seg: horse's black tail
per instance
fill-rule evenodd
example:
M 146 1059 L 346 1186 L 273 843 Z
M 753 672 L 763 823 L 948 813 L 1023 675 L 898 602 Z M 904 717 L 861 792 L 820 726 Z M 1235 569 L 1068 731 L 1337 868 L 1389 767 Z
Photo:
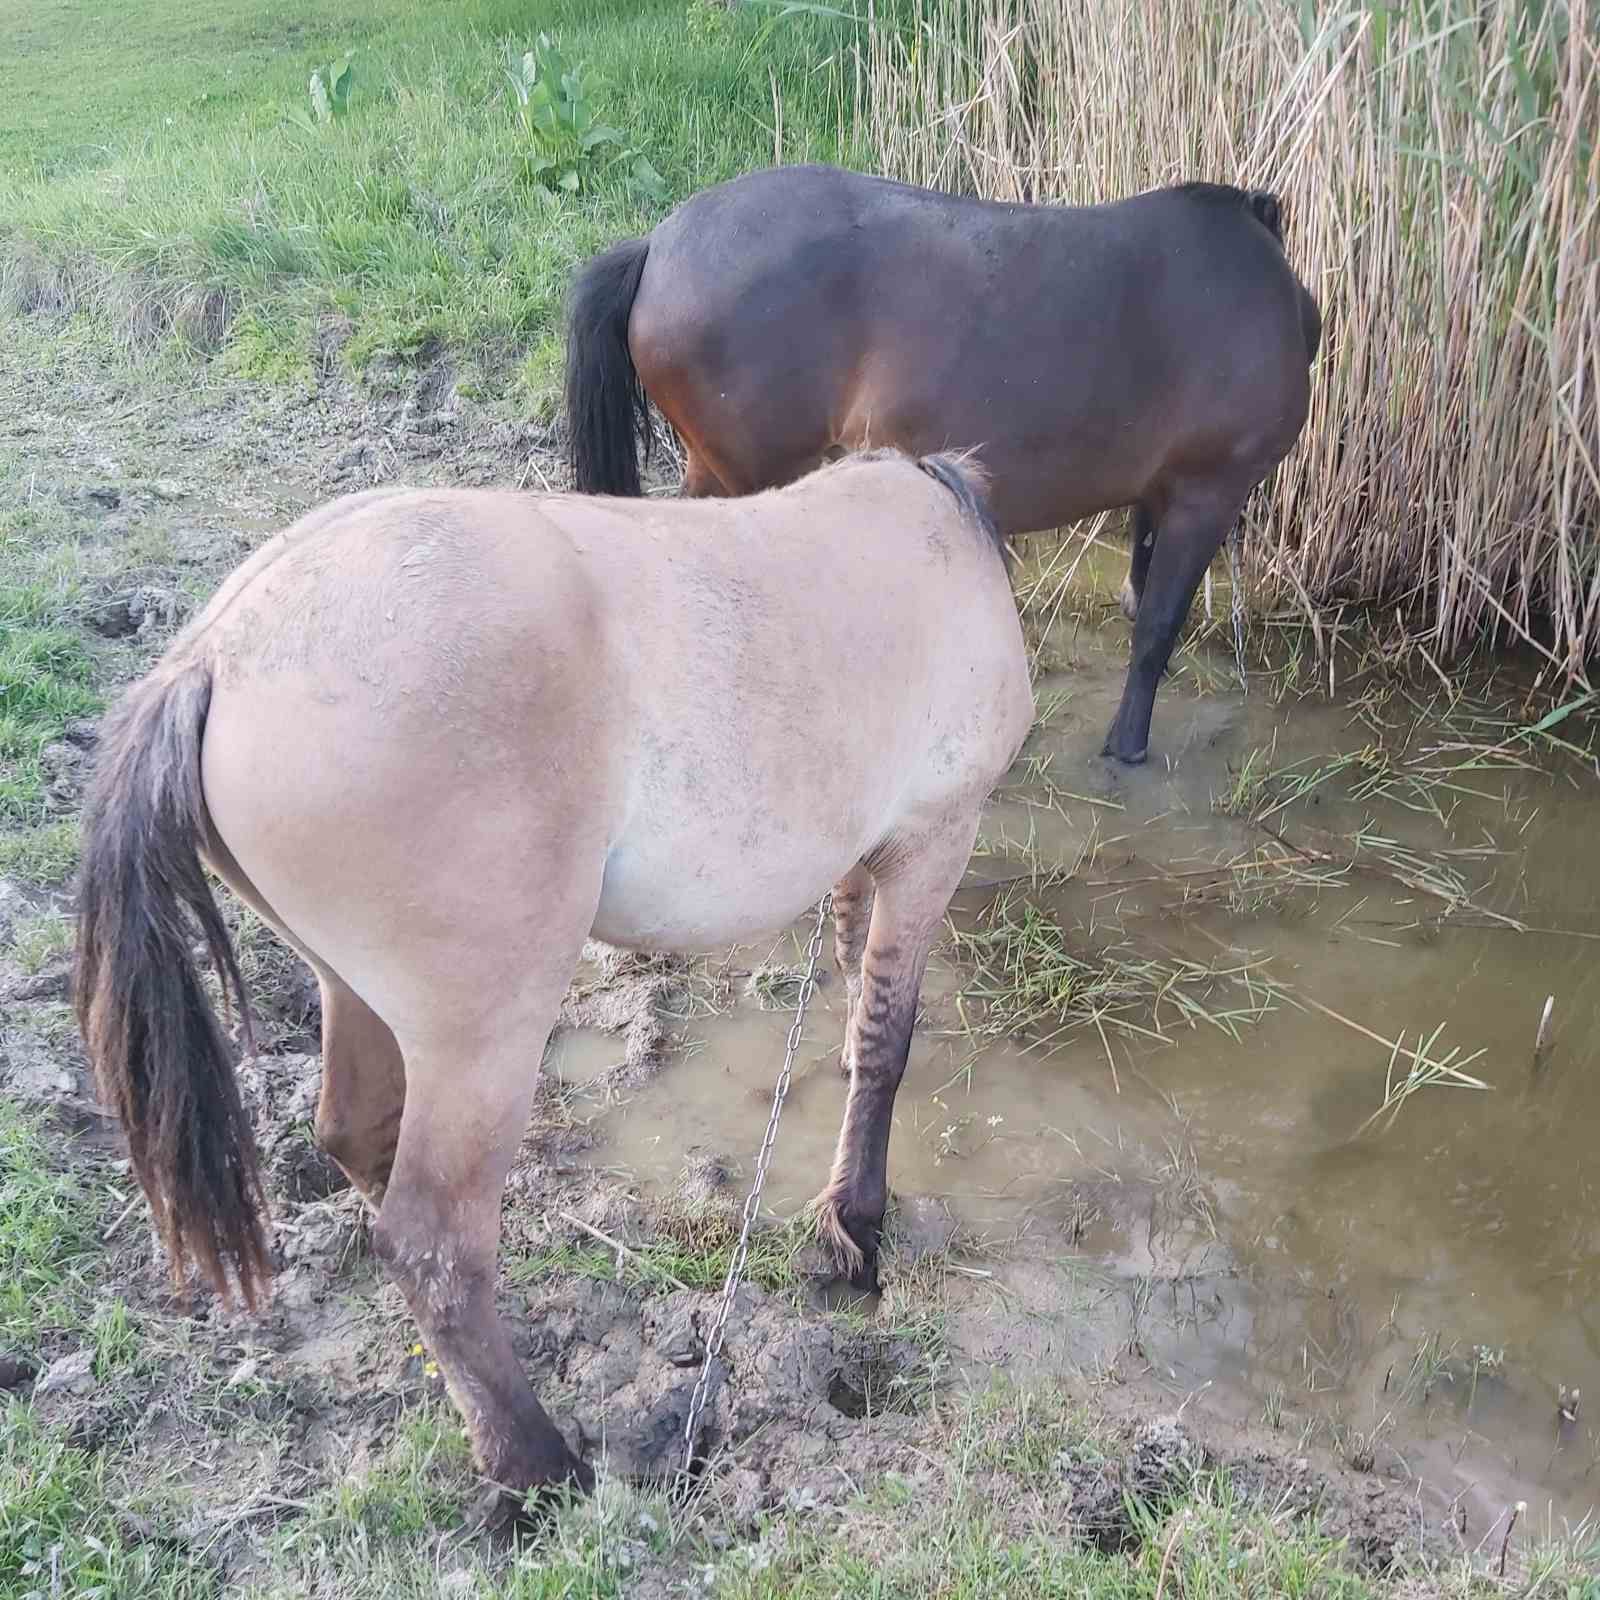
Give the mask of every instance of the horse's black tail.
M 198 853 L 212 829 L 201 786 L 201 748 L 213 685 L 207 665 L 162 666 L 124 696 L 103 732 L 84 822 L 74 992 L 77 1014 L 102 1100 L 123 1123 L 135 1172 L 150 1201 L 176 1279 L 194 1262 L 225 1297 L 232 1278 L 251 1305 L 271 1273 L 254 1139 L 235 1083 L 229 1049 L 203 988 L 192 947 L 197 929 L 248 1023 L 243 980 Z
M 581 493 L 637 496 L 641 492 L 637 441 L 642 440 L 647 461 L 650 447 L 648 401 L 637 375 L 628 341 L 629 318 L 648 254 L 648 237 L 624 241 L 596 256 L 577 273 L 569 299 L 565 385 L 570 457 L 576 489 Z

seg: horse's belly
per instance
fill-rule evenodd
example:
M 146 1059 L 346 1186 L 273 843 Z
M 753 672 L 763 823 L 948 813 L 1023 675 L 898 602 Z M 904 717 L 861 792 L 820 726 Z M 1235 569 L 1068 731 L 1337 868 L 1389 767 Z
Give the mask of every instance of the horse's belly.
M 622 949 L 697 952 L 744 941 L 786 927 L 840 878 L 859 856 L 860 847 L 816 840 L 788 850 L 747 848 L 732 840 L 619 842 L 608 854 L 600 899 L 592 929 L 593 937 Z

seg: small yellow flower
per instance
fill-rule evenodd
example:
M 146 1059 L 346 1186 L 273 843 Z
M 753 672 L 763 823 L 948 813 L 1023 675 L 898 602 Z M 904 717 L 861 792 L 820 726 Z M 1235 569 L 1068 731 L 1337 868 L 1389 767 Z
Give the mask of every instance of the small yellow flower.
M 425 1363 L 424 1368 L 425 1377 L 433 1378 L 438 1376 L 439 1370 L 437 1363 L 430 1360 Z
M 422 1343 L 418 1342 L 413 1344 L 410 1350 L 411 1356 L 422 1356 L 424 1353 L 424 1347 Z

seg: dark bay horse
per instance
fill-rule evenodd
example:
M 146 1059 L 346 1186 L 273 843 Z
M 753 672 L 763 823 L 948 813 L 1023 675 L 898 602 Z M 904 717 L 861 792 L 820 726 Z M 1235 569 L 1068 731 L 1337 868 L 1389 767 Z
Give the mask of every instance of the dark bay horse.
M 836 955 L 847 987 L 850 1084 L 833 1172 L 815 1204 L 821 1234 L 859 1287 L 874 1284 L 892 1114 L 929 951 L 970 854 L 984 801 L 1029 732 L 1034 707 L 1016 606 L 979 471 L 958 459 L 879 452 L 832 466 L 788 488 L 737 501 L 600 500 L 481 491 L 369 491 L 315 511 L 248 559 L 108 720 L 86 816 L 74 995 L 102 1100 L 118 1114 L 176 1273 L 196 1265 L 225 1296 L 234 1282 L 252 1304 L 270 1269 L 254 1143 L 192 952 L 196 926 L 244 1013 L 244 987 L 203 867 L 210 866 L 310 962 L 321 981 L 324 1061 L 317 1137 L 376 1209 L 373 1239 L 445 1375 L 485 1475 L 515 1490 L 588 1475 L 535 1399 L 494 1303 L 502 1187 L 527 1122 L 544 1046 L 587 937 L 647 951 L 712 949 L 785 925 L 834 885 Z
M 1145 758 L 1155 691 L 1198 584 L 1253 489 L 1291 448 L 1307 417 L 1310 366 L 1320 339 L 1320 312 L 1285 260 L 1278 201 L 1265 192 L 1194 183 L 1088 208 L 983 203 L 822 166 L 758 171 L 695 195 L 646 237 L 617 244 L 581 269 L 570 297 L 566 398 L 576 486 L 587 493 L 638 494 L 636 432 L 653 400 L 687 444 L 686 495 L 741 495 L 800 477 L 836 447 L 887 444 L 915 453 L 974 446 L 991 475 L 993 514 L 1005 535 L 1054 527 L 1105 509 L 1134 507 L 1134 540 L 1123 605 L 1134 625 L 1131 670 L 1104 749 L 1130 764 Z

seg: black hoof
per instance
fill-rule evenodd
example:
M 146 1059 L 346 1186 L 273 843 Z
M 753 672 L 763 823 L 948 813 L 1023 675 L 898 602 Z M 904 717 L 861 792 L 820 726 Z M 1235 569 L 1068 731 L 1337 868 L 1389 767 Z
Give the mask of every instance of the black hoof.
M 1122 717 L 1118 716 L 1113 722 L 1107 733 L 1101 752 L 1102 757 L 1116 760 L 1125 765 L 1133 766 L 1145 763 L 1148 751 L 1147 743 L 1134 750 L 1129 748 L 1129 742 L 1121 732 Z
M 818 1275 L 811 1280 L 807 1300 L 812 1309 L 821 1312 L 870 1312 L 882 1296 L 875 1270 L 869 1275 L 846 1276 L 842 1274 Z
M 548 1509 L 534 1494 L 520 1495 L 497 1484 L 491 1484 L 477 1496 L 466 1518 L 468 1531 L 497 1541 L 512 1540 L 537 1531 Z
M 593 1468 L 568 1450 L 553 1474 L 540 1475 L 525 1491 L 519 1492 L 498 1482 L 489 1483 L 474 1503 L 467 1522 L 475 1531 L 498 1537 L 511 1537 L 536 1530 L 551 1511 L 573 1496 L 587 1496 L 593 1492 L 596 1480 Z
M 851 1291 L 864 1296 L 878 1296 L 881 1292 L 877 1254 L 874 1252 L 865 1258 L 860 1269 L 849 1276 L 847 1280 Z

